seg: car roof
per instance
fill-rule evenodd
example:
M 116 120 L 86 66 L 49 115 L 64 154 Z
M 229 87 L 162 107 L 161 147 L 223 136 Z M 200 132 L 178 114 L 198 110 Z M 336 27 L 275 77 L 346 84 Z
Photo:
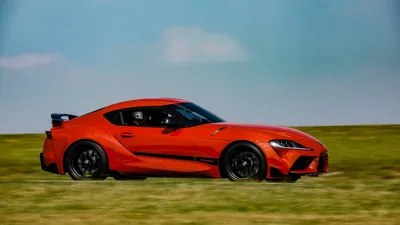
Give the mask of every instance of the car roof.
M 189 101 L 183 99 L 175 98 L 139 98 L 141 99 L 136 99 L 125 101 L 115 103 L 95 110 L 82 115 L 75 118 L 71 121 L 75 121 L 72 123 L 78 123 L 83 120 L 90 119 L 99 115 L 121 109 L 138 107 L 151 106 L 159 106 L 189 102 Z
M 160 106 L 172 104 L 177 104 L 181 103 L 188 102 L 187 100 L 176 98 L 143 98 L 139 99 L 135 99 L 126 101 L 119 102 L 105 107 L 103 108 L 107 111 L 119 110 L 118 109 L 134 107 L 153 106 Z
M 83 121 L 91 120 L 94 118 L 92 117 L 97 117 L 102 114 L 121 109 L 128 108 L 138 107 L 153 106 L 160 106 L 172 104 L 177 104 L 181 103 L 188 102 L 187 100 L 175 98 L 143 98 L 139 99 L 136 99 L 125 101 L 120 102 L 109 105 L 93 111 L 77 117 L 72 120 L 71 121 L 72 124 L 79 123 Z

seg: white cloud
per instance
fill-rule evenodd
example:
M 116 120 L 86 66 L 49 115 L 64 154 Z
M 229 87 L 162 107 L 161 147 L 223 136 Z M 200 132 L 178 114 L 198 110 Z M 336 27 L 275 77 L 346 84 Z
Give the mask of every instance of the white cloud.
M 47 53 L 43 54 L 23 54 L 15 56 L 5 57 L 0 57 L 0 67 L 3 67 L 8 69 L 17 70 L 23 70 L 40 66 L 42 66 L 54 63 L 59 60 L 59 54 L 55 53 Z
M 243 61 L 249 60 L 250 56 L 248 52 L 239 42 L 239 41 L 223 33 L 213 32 L 209 32 L 200 27 L 174 27 L 165 31 L 164 36 L 164 56 L 167 61 L 171 63 L 187 63 L 210 62 L 220 62 Z

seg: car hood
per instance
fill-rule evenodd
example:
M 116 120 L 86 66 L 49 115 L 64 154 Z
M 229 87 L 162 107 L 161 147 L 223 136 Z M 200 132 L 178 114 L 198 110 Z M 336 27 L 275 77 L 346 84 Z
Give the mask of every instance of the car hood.
M 312 136 L 296 129 L 283 126 L 275 125 L 270 125 L 248 124 L 237 123 L 225 122 L 217 123 L 209 124 L 210 128 L 212 127 L 211 132 L 216 134 L 223 130 L 228 132 L 229 130 L 238 132 L 242 133 L 243 132 L 260 132 L 266 135 L 276 138 L 282 138 L 282 139 L 286 138 L 295 140 L 304 139 L 311 139 L 318 142 L 318 140 Z M 217 136 L 219 135 L 214 135 Z

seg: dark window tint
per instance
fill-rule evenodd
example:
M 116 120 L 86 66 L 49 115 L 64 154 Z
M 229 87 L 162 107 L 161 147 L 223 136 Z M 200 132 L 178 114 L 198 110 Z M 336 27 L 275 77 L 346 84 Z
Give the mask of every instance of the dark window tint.
M 104 116 L 107 120 L 113 124 L 117 125 L 121 125 L 122 124 L 121 121 L 120 115 L 118 111 L 112 111 L 114 112 L 110 112 L 104 115 Z
M 213 123 L 225 122 L 224 120 L 216 115 L 205 109 L 195 104 L 190 102 L 186 102 L 186 103 L 175 104 L 169 105 L 167 107 L 172 110 L 173 110 L 182 116 L 185 121 L 191 126 L 194 126 L 202 124 Z
M 124 124 L 124 125 L 131 126 L 156 127 L 165 127 L 164 122 L 167 117 L 172 116 L 163 110 L 159 108 L 143 108 L 141 109 L 135 109 L 123 110 L 122 113 Z

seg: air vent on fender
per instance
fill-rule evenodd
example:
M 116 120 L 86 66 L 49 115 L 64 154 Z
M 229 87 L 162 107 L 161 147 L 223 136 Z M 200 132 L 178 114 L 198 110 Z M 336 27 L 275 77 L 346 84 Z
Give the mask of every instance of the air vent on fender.
M 220 131 L 227 128 L 228 127 L 221 127 L 219 128 L 212 133 L 211 132 L 211 136 L 212 136 L 216 134 Z

